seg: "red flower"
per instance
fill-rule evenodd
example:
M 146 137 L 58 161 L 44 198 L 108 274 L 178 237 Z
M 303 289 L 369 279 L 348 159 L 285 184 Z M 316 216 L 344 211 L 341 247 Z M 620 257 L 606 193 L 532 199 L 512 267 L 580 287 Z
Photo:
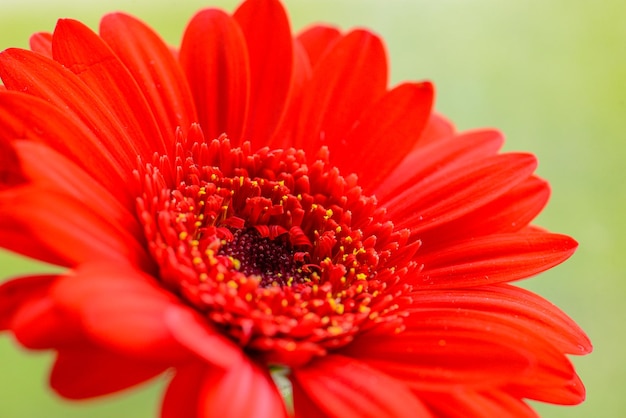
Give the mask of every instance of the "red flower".
M 52 349 L 57 353 L 50 384 L 64 398 L 87 398 L 120 391 L 170 370 L 174 374 L 163 401 L 162 417 L 280 417 L 289 414 L 269 371 L 278 370 L 291 380 L 296 417 L 535 416 L 524 399 L 572 405 L 584 399 L 584 388 L 565 354 L 586 354 L 592 349 L 586 336 L 563 312 L 531 292 L 506 284 L 544 271 L 567 259 L 575 251 L 575 240 L 528 225 L 548 200 L 548 184 L 533 174 L 537 162 L 532 154 L 498 153 L 503 136 L 492 129 L 457 133 L 449 122 L 431 111 L 433 91 L 429 83 L 407 83 L 388 89 L 385 50 L 379 38 L 363 29 L 345 33 L 319 25 L 292 37 L 286 13 L 276 0 L 248 0 L 231 16 L 214 9 L 200 11 L 189 23 L 179 50 L 173 53 L 151 29 L 129 15 L 111 14 L 102 19 L 99 36 L 77 21 L 61 19 L 53 33 L 32 36 L 30 50 L 10 49 L 0 53 L 0 74 L 6 89 L 0 93 L 0 246 L 66 268 L 65 274 L 21 277 L 0 286 L 0 325 L 28 349 Z

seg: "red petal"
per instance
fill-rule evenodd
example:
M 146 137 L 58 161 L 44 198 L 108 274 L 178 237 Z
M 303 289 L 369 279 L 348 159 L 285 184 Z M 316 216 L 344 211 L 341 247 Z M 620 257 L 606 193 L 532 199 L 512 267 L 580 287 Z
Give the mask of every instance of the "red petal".
M 135 140 L 131 141 L 111 114 L 109 109 L 74 74 L 59 64 L 40 55 L 26 50 L 11 49 L 0 52 L 0 75 L 9 89 L 24 92 L 44 99 L 65 112 L 73 123 L 91 132 L 86 136 L 87 145 L 94 145 L 97 160 L 108 160 L 120 178 L 126 179 L 135 166 L 137 155 L 141 154 L 135 144 Z M 27 115 L 19 116 L 25 118 L 34 113 L 26 108 Z M 97 141 L 90 140 L 92 136 L 97 136 Z M 51 122 L 45 124 L 50 127 Z M 40 119 L 51 119 L 48 117 Z
M 63 279 L 55 285 L 52 296 L 62 309 L 79 319 L 86 333 L 96 342 L 106 348 L 126 357 L 167 364 L 190 359 L 189 352 L 174 339 L 167 325 L 165 316 L 169 309 L 177 303 L 172 295 L 158 287 L 152 278 L 141 273 L 133 268 L 118 264 L 94 264 L 82 265 L 74 274 Z
M 526 329 L 529 334 L 540 336 L 549 341 L 560 350 L 565 353 L 582 355 L 591 352 L 591 344 L 588 338 L 579 326 L 563 312 L 550 302 L 531 292 L 521 288 L 504 284 L 484 286 L 459 290 L 420 290 L 414 294 L 415 298 L 420 309 L 453 307 L 470 316 L 472 311 L 489 312 L 509 318 Z
M 292 374 L 293 385 L 298 387 L 294 394 L 308 397 L 304 404 L 310 401 L 314 403 L 330 417 L 373 417 L 377 418 L 388 417 L 400 418 L 427 417 L 431 415 L 420 401 L 414 396 L 405 384 L 375 369 L 360 361 L 338 355 L 329 355 L 318 360 L 305 367 L 294 370 Z M 300 398 L 295 398 L 294 407 L 298 411 Z
M 216 372 L 211 370 L 203 363 L 198 363 L 194 362 L 176 369 L 176 373 L 174 377 L 171 381 L 164 396 L 161 412 L 161 418 L 199 418 L 198 411 L 198 403 L 204 377 L 207 373 Z
M 15 314 L 22 305 L 30 301 L 39 299 L 47 294 L 50 287 L 56 279 L 56 276 L 44 275 L 46 276 L 33 276 L 20 278 L 4 282 L 0 286 L 0 330 L 5 330 L 9 328 Z
M 288 416 L 283 399 L 268 372 L 252 362 L 248 360 L 237 363 L 222 373 L 207 373 L 204 380 L 199 398 L 199 418 L 224 417 L 257 418 L 287 418 Z
M 205 136 L 209 139 L 216 138 L 225 132 L 235 144 L 240 142 L 248 107 L 250 69 L 244 36 L 235 21 L 221 10 L 209 9 L 197 13 L 187 26 L 179 54 L 180 61 L 191 87 L 198 110 L 198 116 Z
M 415 143 L 415 147 L 418 148 L 426 145 L 432 142 L 440 140 L 454 135 L 455 131 L 454 124 L 443 116 L 435 112 L 431 113 L 431 114 L 428 122 L 418 141 Z
M 130 16 L 120 13 L 105 15 L 100 24 L 100 35 L 127 68 L 145 96 L 167 145 L 173 150 L 176 128 L 180 127 L 186 131 L 196 119 L 196 113 L 192 95 L 180 65 L 171 53 L 170 49 L 154 31 L 142 22 Z
M 297 35 L 297 39 L 304 48 L 308 56 L 311 67 L 315 67 L 322 57 L 329 49 L 332 44 L 341 38 L 341 33 L 337 28 L 328 26 L 317 25 L 303 31 Z
M 129 195 L 129 189 L 119 186 L 125 184 L 131 167 L 110 154 L 101 140 L 90 128 L 81 122 L 76 116 L 33 96 L 12 92 L 0 93 L 0 136 L 6 138 L 27 139 L 37 142 L 44 143 L 67 157 L 88 173 L 108 190 L 108 192 L 129 205 L 133 205 L 134 201 Z M 63 79 L 56 79 L 57 83 L 63 83 Z M 0 61 L 8 56 L 0 56 Z M 41 118 L 37 115 L 47 115 Z
M 138 151 L 135 155 L 140 155 L 147 159 L 151 158 L 154 152 L 164 154 L 167 148 L 157 127 L 155 118 L 137 84 L 128 71 L 102 39 L 80 22 L 62 18 L 57 24 L 53 36 L 53 58 L 76 74 L 97 96 L 108 110 L 115 118 L 116 130 L 124 135 L 118 140 L 130 141 L 136 146 Z
M 240 5 L 233 16 L 240 26 L 246 40 L 250 62 L 250 97 L 245 129 L 243 135 L 244 139 L 252 142 L 253 146 L 261 146 L 271 137 L 283 113 L 292 77 L 293 56 L 291 30 L 286 12 L 278 0 L 248 0 Z
M 454 136 L 447 137 L 436 142 L 420 147 L 409 154 L 397 167 L 374 191 L 383 204 L 388 200 L 401 194 L 407 189 L 433 175 L 443 168 L 448 169 L 466 164 L 470 161 L 495 155 L 504 142 L 501 132 L 490 130 L 472 131 Z
M 23 173 L 27 176 L 30 182 L 51 193 L 65 194 L 83 203 L 87 210 L 108 220 L 114 228 L 130 234 L 140 243 L 143 239 L 143 231 L 138 223 L 134 213 L 124 206 L 90 176 L 61 155 L 42 144 L 25 141 L 17 141 L 15 146 L 22 164 Z M 48 211 L 50 207 L 41 209 Z
M 418 256 L 418 262 L 425 266 L 415 280 L 415 285 L 432 288 L 448 288 L 484 285 L 527 278 L 557 265 L 569 258 L 575 251 L 577 244 L 572 238 L 563 235 L 546 233 L 510 233 L 474 238 L 454 243 Z
M 514 383 L 507 389 L 516 396 L 535 400 L 543 402 L 564 405 L 576 405 L 581 403 L 585 400 L 586 394 L 586 390 L 580 378 L 576 375 L 572 375 L 569 379 L 564 381 L 559 385 L 555 385 L 551 382 L 539 374 L 533 381 L 525 384 Z M 550 372 L 548 367 L 548 373 Z
M 0 200 L 0 230 L 9 232 L 9 237 L 17 230 L 30 237 L 32 246 L 39 247 L 26 254 L 44 252 L 43 260 L 47 259 L 45 252 L 52 251 L 52 259 L 58 260 L 57 255 L 63 258 L 61 264 L 69 266 L 96 260 L 123 261 L 147 268 L 152 268 L 152 262 L 142 246 L 129 232 L 107 219 L 103 214 L 93 213 L 85 203 L 67 195 L 45 189 L 36 185 L 31 185 L 4 191 Z M 0 240 L 7 249 L 20 251 L 25 242 L 20 240 L 16 246 L 4 239 L 0 233 Z
M 315 155 L 320 146 L 329 145 L 332 154 L 334 146 L 342 141 L 355 124 L 363 112 L 383 96 L 386 90 L 387 80 L 387 67 L 385 50 L 380 39 L 371 33 L 361 30 L 355 30 L 336 42 L 315 68 L 313 76 L 303 92 L 302 110 L 295 124 L 296 128 L 293 146 L 304 149 L 310 155 Z
M 297 118 L 301 110 L 303 91 L 310 79 L 312 75 L 311 65 L 305 51 L 298 41 L 294 40 L 293 46 L 294 56 L 294 62 L 293 75 L 286 106 L 280 122 L 272 138 L 267 142 L 267 146 L 274 149 L 282 149 L 291 147 L 294 126 L 294 122 Z
M 423 129 L 430 114 L 434 95 L 433 86 L 429 83 L 402 84 L 391 90 L 364 112 L 355 128 L 348 133 L 344 141 L 334 145 L 330 157 L 344 173 L 356 173 L 365 192 L 369 192 L 397 166 L 406 156 L 413 146 L 413 142 Z
M 372 367 L 401 380 L 418 392 L 449 392 L 451 385 L 470 390 L 494 391 L 510 385 L 517 385 L 521 388 L 531 388 L 539 382 L 545 387 L 550 387 L 554 392 L 563 391 L 575 375 L 574 369 L 563 353 L 541 336 L 528 331 L 526 323 L 511 316 L 498 313 L 459 308 L 450 302 L 446 308 L 417 307 L 404 321 L 407 329 L 394 335 L 393 330 L 376 329 L 357 338 L 345 351 L 350 355 L 368 363 Z
M 424 401 L 435 410 L 438 416 L 453 418 L 473 418 L 496 417 L 538 418 L 537 413 L 532 410 L 526 403 L 518 398 L 500 390 L 484 393 L 468 390 L 456 390 L 445 393 L 428 393 L 424 394 Z
M 165 367 L 146 362 L 137 362 L 137 358 L 129 358 L 117 355 L 97 347 L 86 344 L 82 346 L 63 349 L 59 351 L 50 379 L 50 386 L 63 397 L 71 399 L 84 399 L 116 392 L 141 383 L 156 376 L 164 371 Z
M 527 179 L 500 197 L 456 220 L 443 224 L 438 227 L 419 233 L 419 237 L 422 242 L 422 251 L 432 251 L 429 249 L 448 245 L 450 241 L 468 239 L 474 237 L 500 233 L 516 232 L 527 226 L 541 211 L 549 199 L 550 191 L 548 183 L 532 175 Z
M 22 184 L 27 180 L 22 170 L 20 162 L 15 148 L 6 138 L 0 137 L 0 190 L 16 186 Z M 0 101 L 2 96 L 0 95 Z
M 86 338 L 78 321 L 62 312 L 48 295 L 44 295 L 37 298 L 33 298 L 20 304 L 11 322 L 11 330 L 21 345 L 30 349 L 60 349 L 75 346 L 84 342 Z
M 52 58 L 52 34 L 47 32 L 40 32 L 34 34 L 30 37 L 29 44 L 32 51 L 43 55 L 49 58 Z
M 536 158 L 529 154 L 503 154 L 477 161 L 469 161 L 465 164 L 443 168 L 420 182 L 415 183 L 393 199 L 385 202 L 390 218 L 400 220 L 396 227 L 409 228 L 418 236 L 423 231 L 458 218 L 496 199 L 530 176 L 536 167 Z
M 214 365 L 227 369 L 244 361 L 242 350 L 229 340 L 210 327 L 208 323 L 190 310 L 172 306 L 165 312 L 165 325 L 176 341 L 204 360 Z

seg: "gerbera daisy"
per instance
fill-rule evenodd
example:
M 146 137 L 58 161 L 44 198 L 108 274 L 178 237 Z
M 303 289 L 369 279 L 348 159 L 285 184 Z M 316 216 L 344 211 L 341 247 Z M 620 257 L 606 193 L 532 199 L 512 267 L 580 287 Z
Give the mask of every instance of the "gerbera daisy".
M 63 267 L 63 273 L 14 278 L 0 286 L 0 326 L 27 348 L 56 351 L 50 384 L 63 398 L 82 399 L 118 392 L 166 372 L 172 377 L 161 405 L 163 418 L 230 417 L 322 417 L 535 416 L 526 399 L 573 405 L 584 400 L 584 388 L 566 354 L 587 354 L 592 348 L 583 331 L 555 306 L 530 292 L 506 283 L 540 273 L 567 259 L 577 247 L 574 239 L 529 225 L 548 200 L 548 184 L 534 175 L 536 160 L 532 154 L 499 153 L 503 135 L 492 129 L 458 133 L 450 122 L 432 111 L 433 87 L 427 82 L 388 86 L 387 61 L 382 41 L 368 30 L 343 32 L 328 26 L 315 26 L 293 36 L 283 7 L 275 0 L 248 0 L 231 15 L 216 9 L 201 10 L 188 24 L 180 47 L 174 50 L 139 19 L 120 13 L 104 16 L 97 34 L 76 20 L 60 19 L 53 33 L 37 33 L 31 39 L 31 50 L 9 49 L 0 54 L 0 76 L 5 87 L 0 93 L 0 246 L 15 252 Z M 294 404 L 288 407 L 274 381 L 282 376 L 290 381 Z

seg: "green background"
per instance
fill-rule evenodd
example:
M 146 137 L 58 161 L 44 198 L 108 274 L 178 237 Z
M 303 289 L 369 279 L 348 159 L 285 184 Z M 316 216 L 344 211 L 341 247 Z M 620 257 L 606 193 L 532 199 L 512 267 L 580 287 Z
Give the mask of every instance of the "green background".
M 331 22 L 345 29 L 357 26 L 372 28 L 386 39 L 391 62 L 392 81 L 429 79 L 435 82 L 438 91 L 437 108 L 453 120 L 460 129 L 494 126 L 506 132 L 508 150 L 532 150 L 540 158 L 539 174 L 551 181 L 553 193 L 552 201 L 536 223 L 573 236 L 582 244 L 573 258 L 563 265 L 523 284 L 553 301 L 574 318 L 589 334 L 596 348 L 592 355 L 573 359 L 589 391 L 586 403 L 577 407 L 537 406 L 544 417 L 620 417 L 626 410 L 626 362 L 623 354 L 626 341 L 622 324 L 626 316 L 624 272 L 626 265 L 626 222 L 622 221 L 626 196 L 623 169 L 626 110 L 626 10 L 620 0 L 590 2 L 565 0 L 504 2 L 500 0 L 286 0 L 294 29 L 315 22 Z M 0 417 L 120 417 L 146 418 L 157 416 L 163 381 L 123 394 L 94 401 L 70 403 L 57 399 L 47 388 L 48 354 L 22 352 L 7 335 L 0 337 Z M 142 17 L 174 45 L 180 41 L 184 25 L 198 8 L 215 5 L 232 11 L 237 1 L 161 1 L 156 5 L 148 0 L 109 0 L 106 6 L 59 0 L 54 2 L 3 0 L 0 16 L 0 49 L 12 46 L 26 47 L 31 32 L 53 29 L 57 17 L 74 17 L 95 28 L 100 15 L 119 9 Z M 31 271 L 40 266 L 0 252 L 0 278 Z

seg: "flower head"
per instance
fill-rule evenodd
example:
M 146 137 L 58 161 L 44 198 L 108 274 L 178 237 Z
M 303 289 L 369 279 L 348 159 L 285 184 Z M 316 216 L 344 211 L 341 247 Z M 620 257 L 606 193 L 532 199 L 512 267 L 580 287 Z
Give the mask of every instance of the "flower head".
M 172 50 L 144 23 L 120 12 L 103 17 L 98 35 L 76 20 L 59 20 L 53 34 L 40 33 L 31 37 L 31 50 L 10 49 L 0 53 L 0 186 L 0 246 L 66 268 L 62 274 L 19 277 L 0 285 L 0 325 L 28 349 L 51 349 L 57 353 L 50 384 L 64 398 L 88 398 L 123 390 L 167 371 L 173 375 L 163 401 L 162 417 L 281 417 L 289 412 L 273 380 L 271 370 L 281 370 L 291 382 L 296 417 L 338 416 L 533 416 L 526 399 L 573 405 L 584 400 L 584 388 L 565 354 L 584 354 L 592 350 L 586 335 L 564 313 L 535 294 L 506 283 L 543 272 L 568 258 L 576 248 L 575 240 L 529 225 L 548 200 L 548 184 L 533 174 L 537 162 L 531 154 L 499 153 L 503 136 L 495 130 L 457 132 L 449 121 L 432 111 L 433 87 L 427 82 L 388 87 L 385 50 L 378 36 L 360 29 L 346 33 L 318 25 L 293 36 L 283 7 L 275 0 L 247 0 L 231 15 L 216 9 L 201 10 L 187 25 L 180 49 Z

